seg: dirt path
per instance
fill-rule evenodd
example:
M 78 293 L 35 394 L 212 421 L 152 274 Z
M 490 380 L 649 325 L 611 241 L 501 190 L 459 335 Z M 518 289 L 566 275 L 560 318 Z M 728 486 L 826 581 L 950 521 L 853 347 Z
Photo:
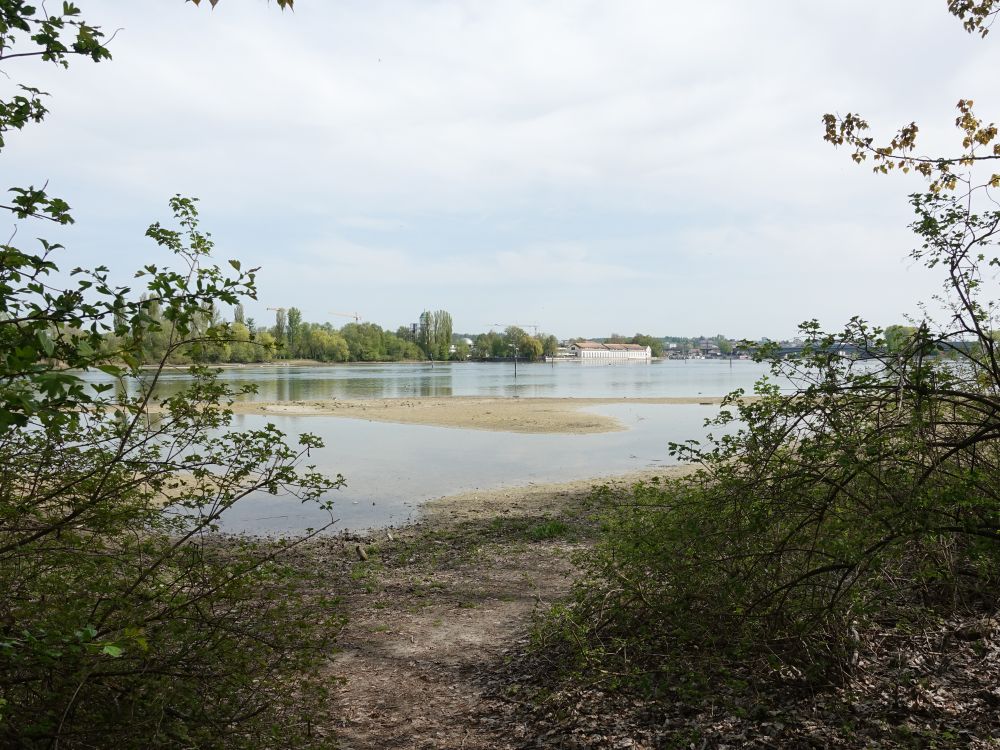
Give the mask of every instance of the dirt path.
M 583 480 L 566 484 L 465 494 L 431 503 L 423 523 L 393 532 L 382 532 L 360 541 L 368 560 L 359 560 L 356 539 L 344 542 L 345 553 L 355 558 L 350 564 L 351 591 L 344 602 L 352 619 L 340 638 L 334 669 L 344 681 L 335 692 L 335 714 L 344 718 L 336 733 L 345 750 L 446 748 L 460 750 L 496 750 L 524 745 L 515 738 L 525 730 L 498 715 L 482 686 L 506 654 L 521 653 L 529 636 L 532 618 L 569 593 L 574 571 L 571 556 L 586 545 L 590 520 L 587 513 L 588 490 L 597 480 Z M 614 481 L 630 482 L 653 475 L 649 472 Z
M 561 544 L 536 544 L 514 556 L 486 552 L 447 570 L 417 572 L 407 565 L 380 576 L 380 591 L 344 633 L 341 643 L 344 652 L 337 659 L 337 670 L 347 681 L 337 692 L 336 701 L 345 721 L 338 735 L 344 749 L 373 750 L 388 748 L 463 748 L 467 750 L 510 747 L 503 727 L 493 726 L 480 689 L 483 672 L 528 631 L 531 615 L 567 593 L 570 581 L 569 546 Z

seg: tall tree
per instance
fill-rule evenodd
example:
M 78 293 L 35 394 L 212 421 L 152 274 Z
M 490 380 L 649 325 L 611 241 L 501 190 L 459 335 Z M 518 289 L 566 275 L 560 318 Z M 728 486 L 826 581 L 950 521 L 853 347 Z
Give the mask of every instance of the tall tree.
M 433 313 L 432 317 L 433 343 L 432 345 L 436 359 L 445 360 L 450 359 L 450 351 L 453 328 L 451 314 L 443 310 L 438 310 Z
M 287 314 L 285 308 L 278 308 L 275 312 L 275 324 L 273 330 L 273 335 L 281 347 L 287 345 L 288 335 Z
M 287 312 L 287 337 L 291 356 L 298 356 L 297 347 L 301 333 L 302 321 L 302 313 L 297 307 L 291 307 Z
M 428 359 L 434 359 L 433 346 L 434 342 L 433 323 L 433 317 L 431 312 L 426 310 L 420 313 L 416 341 Z

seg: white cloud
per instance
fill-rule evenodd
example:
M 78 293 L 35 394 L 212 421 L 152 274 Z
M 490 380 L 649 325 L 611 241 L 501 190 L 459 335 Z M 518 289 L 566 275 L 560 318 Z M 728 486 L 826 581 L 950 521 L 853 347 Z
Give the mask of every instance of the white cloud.
M 861 110 L 883 134 L 917 117 L 924 123 L 929 151 L 951 141 L 949 109 L 959 97 L 991 92 L 995 42 L 968 38 L 941 7 L 902 0 L 837 4 L 605 2 L 432 0 L 373 0 L 365 3 L 301 0 L 294 13 L 281 13 L 272 5 L 224 0 L 213 13 L 181 2 L 131 3 L 91 0 L 84 8 L 89 20 L 123 30 L 114 43 L 115 62 L 95 66 L 79 61 L 70 72 L 28 64 L 15 71 L 53 93 L 52 116 L 44 126 L 13 135 L 4 167 L 11 183 L 48 179 L 74 202 L 94 263 L 129 255 L 119 227 L 104 230 L 112 242 L 91 240 L 117 216 L 134 227 L 161 216 L 165 198 L 177 191 L 200 195 L 219 243 L 266 267 L 261 284 L 322 311 L 331 285 L 365 292 L 372 316 L 386 320 L 450 300 L 473 321 L 501 313 L 504 303 L 530 307 L 562 335 L 600 325 L 678 332 L 743 327 L 748 335 L 794 324 L 809 307 L 842 318 L 865 304 L 890 317 L 929 284 L 906 269 L 906 195 L 916 181 L 875 179 L 821 141 L 822 112 Z M 595 308 L 583 291 L 600 282 L 629 282 L 639 292 Z M 775 294 L 746 292 L 753 279 L 765 279 Z M 724 303 L 704 305 L 705 284 Z M 829 279 L 830 293 L 818 294 L 815 278 Z M 668 321 L 655 308 L 669 306 Z

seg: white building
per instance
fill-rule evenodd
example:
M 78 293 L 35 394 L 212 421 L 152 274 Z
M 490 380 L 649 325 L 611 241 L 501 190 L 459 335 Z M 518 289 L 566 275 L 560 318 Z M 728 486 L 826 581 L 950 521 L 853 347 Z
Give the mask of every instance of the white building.
M 651 347 L 634 344 L 604 343 L 588 341 L 580 341 L 571 344 L 570 349 L 571 355 L 584 360 L 602 359 L 621 360 L 651 360 Z

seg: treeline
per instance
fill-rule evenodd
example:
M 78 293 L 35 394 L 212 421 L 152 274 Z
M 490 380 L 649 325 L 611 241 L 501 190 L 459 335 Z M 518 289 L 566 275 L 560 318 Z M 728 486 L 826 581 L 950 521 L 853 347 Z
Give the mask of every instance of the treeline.
M 235 306 L 232 320 L 225 320 L 216 307 L 208 308 L 189 323 L 192 328 L 184 337 L 194 342 L 181 347 L 171 347 L 172 331 L 169 316 L 155 299 L 145 300 L 146 324 L 126 341 L 109 335 L 105 342 L 108 353 L 126 348 L 140 352 L 143 363 L 198 364 L 238 363 L 243 364 L 299 359 L 327 362 L 423 361 L 520 359 L 530 361 L 557 355 L 560 343 L 556 336 L 543 333 L 530 334 L 518 326 L 476 334 L 455 334 L 451 316 L 446 310 L 422 311 L 417 324 L 390 331 L 374 323 L 355 321 L 338 328 L 328 322 L 319 323 L 305 321 L 299 308 L 276 308 L 273 326 L 261 326 L 246 315 L 242 305 Z M 721 335 L 710 338 L 659 337 L 638 333 L 630 337 L 614 334 L 608 338 L 595 340 L 649 346 L 653 357 L 662 357 L 669 342 L 681 353 L 695 348 L 707 341 L 717 342 L 724 351 L 731 349 L 730 341 Z
M 468 350 L 468 356 L 479 359 L 495 359 L 516 357 L 528 360 L 533 360 L 556 354 L 559 344 L 558 339 L 553 335 L 531 335 L 517 326 L 509 326 L 502 332 L 490 331 L 477 336 L 472 347 L 465 346 Z
M 146 319 L 145 325 L 125 337 L 107 336 L 103 345 L 109 353 L 134 346 L 144 363 L 149 364 L 165 361 L 170 364 L 258 363 L 294 359 L 308 359 L 326 362 L 430 360 L 443 360 L 457 357 L 452 345 L 451 316 L 445 311 L 423 312 L 415 329 L 404 325 L 394 332 L 369 322 L 352 322 L 338 328 L 329 323 L 306 322 L 298 308 L 277 309 L 273 326 L 261 326 L 246 315 L 242 305 L 236 306 L 232 320 L 224 320 L 217 307 L 208 308 L 188 322 L 191 329 L 183 338 L 195 341 L 182 347 L 172 347 L 171 342 L 177 335 L 170 324 L 170 318 L 155 299 L 145 300 Z
M 147 325 L 130 335 L 129 342 L 109 335 L 104 342 L 108 352 L 130 348 L 139 352 L 144 363 L 151 364 L 165 361 L 170 364 L 258 363 L 296 359 L 307 359 L 325 362 L 430 361 L 517 358 L 532 360 L 555 354 L 560 344 L 554 335 L 531 335 L 515 326 L 474 336 L 454 334 L 451 314 L 443 310 L 421 312 L 417 325 L 400 327 L 394 332 L 370 322 L 350 322 L 338 328 L 328 323 L 306 322 L 298 308 L 276 308 L 273 326 L 261 326 L 246 316 L 242 304 L 235 307 L 232 320 L 225 320 L 216 307 L 208 308 L 189 323 L 191 330 L 184 338 L 194 342 L 181 347 L 173 347 L 169 313 L 165 315 L 158 301 L 146 300 Z

